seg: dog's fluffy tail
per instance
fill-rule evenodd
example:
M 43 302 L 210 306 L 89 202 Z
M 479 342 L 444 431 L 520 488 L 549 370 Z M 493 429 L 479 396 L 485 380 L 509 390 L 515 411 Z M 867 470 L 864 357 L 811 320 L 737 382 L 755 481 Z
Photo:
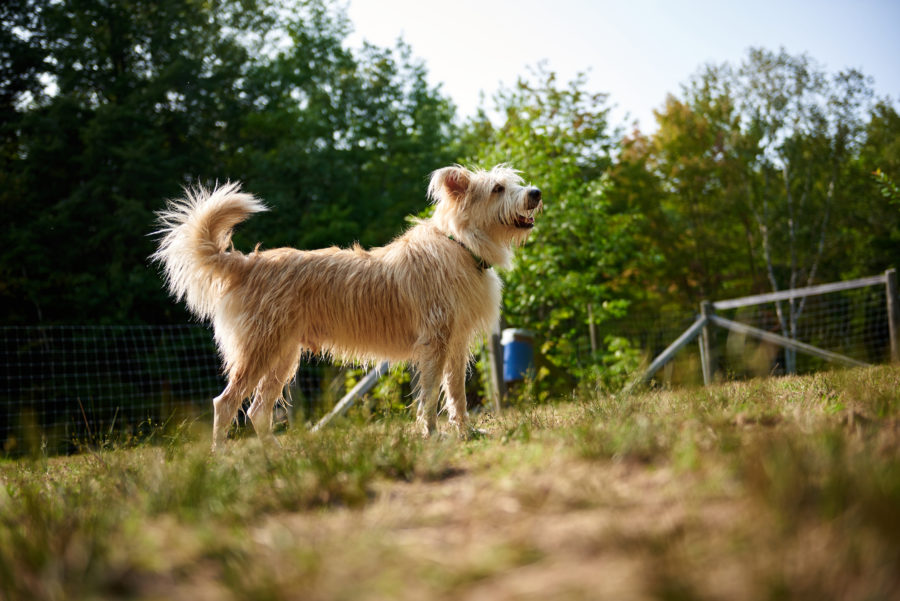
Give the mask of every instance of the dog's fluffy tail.
M 210 191 L 202 187 L 185 190 L 185 198 L 167 203 L 167 208 L 157 214 L 161 228 L 156 233 L 161 236 L 158 249 L 150 258 L 162 264 L 168 290 L 178 300 L 184 298 L 189 309 L 200 319 L 210 319 L 227 283 L 227 276 L 234 273 L 247 258 L 240 253 L 228 251 L 234 226 L 243 221 L 251 214 L 267 210 L 266 206 L 253 195 L 240 192 L 240 183 L 227 183 Z

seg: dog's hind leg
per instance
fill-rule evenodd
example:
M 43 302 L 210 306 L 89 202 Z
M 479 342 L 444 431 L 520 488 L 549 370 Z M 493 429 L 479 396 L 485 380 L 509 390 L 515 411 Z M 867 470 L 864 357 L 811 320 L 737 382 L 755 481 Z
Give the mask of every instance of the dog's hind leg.
M 257 434 L 262 443 L 267 446 L 280 446 L 272 431 L 274 406 L 283 393 L 285 380 L 281 380 L 273 375 L 269 375 L 260 382 L 255 392 L 253 401 L 247 412 Z
M 243 401 L 248 395 L 248 391 L 244 376 L 230 377 L 228 384 L 222 393 L 213 400 L 214 412 L 212 451 L 222 450 L 228 429 L 234 420 Z
M 285 385 L 296 373 L 303 347 L 298 347 L 291 353 L 285 353 L 278 355 L 273 364 L 277 366 L 267 373 L 260 381 L 255 392 L 253 401 L 247 412 L 259 438 L 265 446 L 281 447 L 272 431 L 274 408 L 279 399 L 283 399 Z

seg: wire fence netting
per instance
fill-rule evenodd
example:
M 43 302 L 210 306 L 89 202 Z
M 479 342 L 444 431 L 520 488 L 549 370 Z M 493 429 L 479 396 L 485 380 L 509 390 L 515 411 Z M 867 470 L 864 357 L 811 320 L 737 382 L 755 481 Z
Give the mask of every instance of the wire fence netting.
M 868 364 L 890 362 L 890 333 L 885 285 L 880 283 L 820 294 L 799 297 L 791 300 L 772 301 L 715 311 L 718 316 L 768 332 L 796 340 Z M 823 358 L 787 349 L 747 334 L 740 334 L 721 327 L 712 327 L 712 347 L 717 379 L 738 379 L 752 377 L 811 373 L 837 367 Z M 637 353 L 645 368 L 700 317 L 699 312 L 691 313 L 670 309 L 664 313 L 648 315 L 630 315 L 603 325 L 598 336 L 601 354 L 608 350 L 601 347 L 604 337 L 613 336 L 626 340 Z M 693 342 L 685 347 L 653 377 L 658 385 L 694 385 L 703 383 L 699 343 Z M 596 360 L 589 338 L 589 327 L 585 322 L 578 344 L 578 358 L 584 365 Z
M 723 317 L 783 336 L 866 363 L 875 364 L 890 361 L 890 344 L 885 285 L 875 285 L 823 295 L 809 296 L 789 301 L 771 302 L 718 312 Z M 829 368 L 830 364 L 823 358 L 800 352 L 791 353 L 778 346 L 720 328 L 716 328 L 717 357 L 725 373 L 730 376 L 796 373 L 810 373 Z M 791 328 L 792 314 L 795 327 Z
M 38 444 L 52 452 L 66 452 L 74 445 L 117 437 L 138 435 L 173 420 L 211 415 L 211 399 L 222 391 L 225 384 L 211 330 L 197 325 L 167 326 L 0 326 L 0 444 L 5 452 L 15 452 Z M 325 398 L 342 395 L 344 382 L 339 369 L 329 365 L 313 362 L 302 364 L 290 389 L 294 411 L 309 413 Z

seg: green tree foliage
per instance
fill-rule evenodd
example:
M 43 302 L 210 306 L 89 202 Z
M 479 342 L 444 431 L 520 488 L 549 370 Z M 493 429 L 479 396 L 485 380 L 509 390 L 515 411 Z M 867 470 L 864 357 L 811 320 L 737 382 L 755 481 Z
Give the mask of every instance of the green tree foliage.
M 274 0 L 133 0 L 109 3 L 98 0 L 15 0 L 0 7 L 0 113 L 0 205 L 5 216 L 0 255 L 0 292 L 8 323 L 59 322 L 154 322 L 185 317 L 164 296 L 157 273 L 145 260 L 152 250 L 153 211 L 191 182 L 241 179 L 275 209 L 251 225 L 242 241 L 309 246 L 359 240 L 368 244 L 385 242 L 402 227 L 402 216 L 423 204 L 426 173 L 455 156 L 450 146 L 453 106 L 425 81 L 425 70 L 402 43 L 385 49 L 368 46 L 357 55 L 342 46 L 350 27 L 342 13 L 324 0 L 281 2 Z
M 247 237 L 265 240 L 267 245 L 288 245 L 311 248 L 357 240 L 366 246 L 385 242 L 396 233 L 406 215 L 422 208 L 428 173 L 457 157 L 452 146 L 454 109 L 446 99 L 427 85 L 425 67 L 411 57 L 410 49 L 400 41 L 392 50 L 366 44 L 358 56 L 341 46 L 350 26 L 342 15 L 319 11 L 311 19 L 291 21 L 286 29 L 291 43 L 251 75 L 261 108 L 248 116 L 241 134 L 239 168 L 250 186 L 278 210 L 249 224 Z
M 2 276 L 5 301 L 12 310 L 7 317 L 11 322 L 93 318 L 144 311 L 144 303 L 160 287 L 146 275 L 145 258 L 150 247 L 144 240 L 151 224 L 149 203 L 175 191 L 191 170 L 215 166 L 214 132 L 204 120 L 219 121 L 242 111 L 232 103 L 211 102 L 220 89 L 232 88 L 241 74 L 237 66 L 247 53 L 231 36 L 219 35 L 223 25 L 198 3 L 106 3 L 84 0 L 56 3 L 37 0 L 16 7 L 29 13 L 29 21 L 3 19 L 4 40 L 20 47 L 9 46 L 11 55 L 21 55 L 23 43 L 33 60 L 23 76 L 14 61 L 2 84 L 12 109 L 4 130 L 3 185 L 0 204 L 8 217 L 3 226 Z M 208 56 L 230 56 L 232 60 L 213 66 Z M 13 86 L 9 83 L 27 78 L 33 84 Z
M 627 305 L 617 288 L 621 277 L 638 251 L 630 234 L 635 216 L 611 213 L 604 175 L 611 163 L 611 153 L 615 140 L 609 127 L 606 95 L 585 92 L 585 77 L 579 77 L 566 85 L 560 85 L 555 74 L 540 66 L 533 72 L 531 80 L 520 79 L 513 88 L 500 90 L 495 99 L 502 123 L 495 127 L 484 114 L 471 126 L 480 144 L 475 153 L 475 162 L 484 165 L 507 163 L 522 171 L 543 192 L 545 208 L 527 245 L 517 253 L 513 269 L 505 273 L 504 318 L 508 326 L 534 329 L 538 335 L 539 352 L 547 363 L 538 374 L 539 381 L 552 373 L 557 384 L 567 380 L 555 377 L 566 372 L 578 376 L 614 352 L 606 347 L 617 342 L 600 340 L 593 354 L 589 341 L 589 321 L 600 324 L 623 313 Z
M 865 131 L 865 139 L 860 150 L 857 166 L 860 172 L 872 175 L 857 181 L 854 210 L 850 211 L 852 219 L 850 226 L 846 230 L 847 245 L 858 250 L 854 263 L 862 275 L 875 273 L 888 267 L 900 267 L 900 180 L 900 117 L 894 105 L 886 101 L 879 101 L 872 110 Z
M 672 283 L 666 292 L 682 304 L 692 306 L 702 299 L 808 285 L 814 281 L 851 276 L 859 263 L 846 258 L 864 255 L 866 242 L 856 236 L 860 216 L 881 213 L 870 175 L 876 168 L 890 169 L 898 128 L 889 102 L 870 107 L 871 93 L 869 80 L 855 69 L 829 74 L 807 56 L 753 49 L 737 69 L 729 65 L 706 66 L 684 87 L 680 98 L 671 95 L 657 115 L 659 129 L 648 138 L 638 135 L 626 140 L 620 162 L 614 171 L 612 196 L 628 206 L 640 205 L 648 216 L 649 236 L 665 259 L 659 281 Z M 632 191 L 637 176 L 652 193 L 641 199 Z M 880 266 L 866 260 L 866 270 L 883 269 L 888 258 L 882 253 Z
M 748 204 L 758 225 L 768 281 L 772 289 L 805 286 L 815 280 L 838 242 L 842 211 L 851 199 L 855 174 L 852 159 L 857 153 L 862 139 L 865 113 L 872 94 L 868 81 L 859 71 L 851 70 L 828 74 L 807 57 L 753 49 L 737 74 L 736 93 L 741 100 L 745 136 L 753 153 L 748 159 L 750 170 L 756 177 L 747 179 Z M 837 219 L 838 227 L 833 226 L 832 219 Z
M 708 69 L 699 81 L 691 82 L 684 90 L 686 98 L 682 100 L 670 95 L 657 115 L 659 128 L 651 138 L 640 144 L 628 144 L 611 178 L 628 189 L 636 167 L 643 167 L 656 182 L 645 182 L 652 192 L 642 199 L 621 199 L 646 214 L 649 231 L 644 237 L 663 259 L 654 264 L 662 270 L 652 272 L 652 279 L 661 298 L 673 296 L 678 304 L 696 306 L 700 300 L 717 296 L 727 287 L 741 284 L 736 275 L 753 265 L 753 247 L 744 243 L 751 228 L 748 214 L 741 206 L 743 198 L 734 191 L 739 175 L 736 169 L 736 153 L 740 151 L 734 102 L 730 98 L 728 84 L 712 69 Z M 622 194 L 617 188 L 611 195 L 617 198 Z

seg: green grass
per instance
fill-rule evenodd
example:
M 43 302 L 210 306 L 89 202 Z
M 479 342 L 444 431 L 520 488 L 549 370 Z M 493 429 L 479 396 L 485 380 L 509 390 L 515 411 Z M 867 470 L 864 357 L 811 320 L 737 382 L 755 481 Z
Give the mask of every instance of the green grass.
M 279 437 L 283 450 L 266 453 L 252 436 L 234 440 L 223 457 L 208 455 L 208 429 L 189 427 L 135 448 L 90 452 L 75 456 L 0 462 L 0 599 L 374 599 L 547 598 L 748 599 L 896 599 L 900 590 L 900 367 L 882 367 L 687 389 L 614 396 L 581 392 L 574 400 L 539 406 L 524 402 L 498 416 L 483 414 L 477 422 L 489 435 L 463 443 L 448 436 L 424 441 L 413 433 L 412 419 L 365 420 L 359 415 L 315 435 L 295 428 Z

